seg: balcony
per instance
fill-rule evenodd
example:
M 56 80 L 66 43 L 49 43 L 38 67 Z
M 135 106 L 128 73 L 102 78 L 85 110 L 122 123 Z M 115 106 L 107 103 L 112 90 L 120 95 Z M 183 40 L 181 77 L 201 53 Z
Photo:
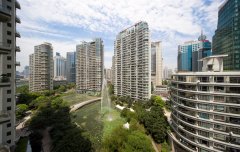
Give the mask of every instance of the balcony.
M 10 116 L 9 113 L 1 111 L 0 114 L 0 123 L 2 123 L 10 120 Z
M 4 6 L 2 5 L 0 5 L 0 22 L 6 22 L 10 21 L 11 17 L 11 11 Z
M 234 97 L 228 97 L 226 101 L 226 103 L 240 104 L 240 98 Z
M 21 9 L 20 3 L 16 0 L 15 2 L 15 6 L 17 9 Z
M 16 46 L 15 50 L 16 48 L 16 52 L 21 52 L 21 50 L 19 46 Z
M 0 42 L 0 54 L 6 54 L 10 53 L 11 49 L 10 44 L 2 42 Z
M 15 64 L 16 66 L 20 66 L 20 62 L 17 61 Z
M 4 74 L 0 75 L 0 86 L 6 86 L 10 85 L 10 78 L 8 77 Z
M 19 38 L 21 38 L 21 37 L 20 33 L 16 31 L 15 36 Z
M 240 87 L 229 87 L 231 88 L 227 88 L 226 91 L 228 93 L 240 94 Z
M 240 78 L 238 77 L 231 77 L 230 79 L 230 83 L 240 83 Z
M 20 24 L 21 22 L 20 18 L 17 16 L 16 15 L 15 21 Z

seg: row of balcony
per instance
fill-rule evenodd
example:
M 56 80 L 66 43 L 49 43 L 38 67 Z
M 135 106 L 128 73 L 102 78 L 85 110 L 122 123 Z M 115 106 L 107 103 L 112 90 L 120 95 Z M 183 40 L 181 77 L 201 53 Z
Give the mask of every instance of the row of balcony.
M 178 97 L 179 98 L 193 103 L 204 103 L 216 105 L 216 104 L 229 106 L 240 106 L 240 98 L 238 97 L 228 97 L 220 96 L 202 95 L 198 95 L 191 93 L 179 92 L 177 96 L 177 92 L 174 91 L 170 93 L 172 97 L 176 102 Z
M 217 152 L 218 150 L 216 149 L 222 150 L 229 149 L 234 149 L 238 147 L 239 149 L 239 139 L 231 137 L 232 136 L 220 136 L 220 134 L 210 134 L 207 130 L 206 132 L 202 131 L 198 131 L 194 128 L 192 128 L 183 124 L 184 123 L 176 123 L 176 121 L 171 123 L 171 125 L 177 134 L 179 140 L 181 143 L 185 139 L 194 144 L 189 144 L 191 143 L 187 142 L 187 146 L 186 144 L 183 145 L 185 145 L 194 150 L 196 147 L 193 145 L 197 145 L 198 148 L 204 148 L 206 147 L 212 151 L 214 151 L 216 150 L 214 149 L 215 147 Z M 219 146 L 220 143 L 223 146 Z M 181 135 L 182 137 L 183 138 L 179 138 Z
M 195 83 L 193 82 L 199 83 L 197 82 L 202 83 L 200 82 L 205 83 L 234 83 L 239 84 L 240 82 L 240 77 L 229 77 L 229 79 L 227 80 L 223 77 L 218 76 L 214 77 L 214 79 L 209 78 L 211 77 L 202 77 L 204 76 L 200 77 L 190 77 L 190 75 L 188 79 L 186 76 L 175 76 L 173 79 L 173 81 L 187 82 L 191 82 Z

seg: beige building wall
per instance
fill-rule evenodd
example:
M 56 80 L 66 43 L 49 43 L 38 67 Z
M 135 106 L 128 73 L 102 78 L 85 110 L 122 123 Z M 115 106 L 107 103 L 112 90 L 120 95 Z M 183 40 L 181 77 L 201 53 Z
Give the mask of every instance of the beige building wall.
M 115 41 L 114 52 L 114 59 L 115 63 L 114 72 L 115 77 L 114 78 L 114 91 L 115 95 L 124 96 L 129 96 L 134 99 L 138 99 L 145 100 L 150 98 L 151 94 L 151 61 L 150 40 L 148 24 L 145 22 L 139 22 L 134 25 L 120 32 L 117 36 Z
M 81 93 L 83 93 L 87 91 L 95 91 L 100 92 L 102 87 L 103 75 L 104 71 L 103 66 L 104 68 L 104 62 L 103 57 L 104 55 L 103 46 L 104 48 L 102 39 L 98 38 L 96 39 L 95 39 L 91 42 L 83 42 L 79 45 L 76 46 L 76 83 L 77 91 Z
M 45 43 L 34 47 L 34 54 L 30 55 L 30 77 L 29 88 L 31 92 L 38 92 L 46 90 L 52 90 L 53 88 L 53 79 L 54 73 L 53 75 L 54 70 L 53 61 L 53 48 L 51 44 L 49 43 Z

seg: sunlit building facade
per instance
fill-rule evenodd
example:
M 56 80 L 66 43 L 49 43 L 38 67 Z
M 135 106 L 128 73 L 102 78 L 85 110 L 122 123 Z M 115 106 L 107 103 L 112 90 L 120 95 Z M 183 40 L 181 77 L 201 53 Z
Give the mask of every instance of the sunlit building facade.
M 114 52 L 115 63 L 114 91 L 115 95 L 124 96 L 129 96 L 134 99 L 138 99 L 145 100 L 150 98 L 151 92 L 151 56 L 150 43 L 149 28 L 147 22 L 139 22 L 134 25 L 120 32 L 117 36 L 115 41 Z

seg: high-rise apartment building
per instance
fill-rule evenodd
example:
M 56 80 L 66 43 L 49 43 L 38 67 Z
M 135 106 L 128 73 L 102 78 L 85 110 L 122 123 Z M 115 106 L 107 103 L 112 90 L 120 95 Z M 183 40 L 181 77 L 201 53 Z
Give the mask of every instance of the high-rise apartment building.
M 155 89 L 156 87 L 157 86 L 163 85 L 162 84 L 162 60 L 163 62 L 162 55 L 162 45 L 161 43 L 163 42 L 158 41 L 160 42 L 152 42 L 151 45 L 151 80 L 154 87 Z
M 104 70 L 104 74 L 105 78 L 108 82 L 111 82 L 112 78 L 112 70 L 110 69 L 105 68 Z
M 66 78 L 66 59 L 60 55 L 61 54 L 57 52 L 55 57 L 53 58 L 54 62 L 54 79 L 59 80 L 67 79 Z
M 172 111 L 170 124 L 174 132 L 169 134 L 174 143 L 175 151 L 207 152 L 238 152 L 240 149 L 240 72 L 235 71 L 227 72 L 223 72 L 223 59 L 227 55 L 220 55 L 216 56 L 212 56 L 204 58 L 202 72 L 181 72 L 174 74 L 170 89 L 170 97 L 172 104 Z
M 100 92 L 102 87 L 103 78 L 104 70 L 104 58 L 103 60 L 104 54 L 104 48 L 102 39 L 98 38 L 97 38 L 90 42 L 83 42 L 79 45 L 77 45 L 76 50 L 77 50 L 76 55 L 76 87 L 78 92 L 82 93 L 88 91 L 95 91 Z
M 37 92 L 47 90 L 52 90 L 53 88 L 53 73 L 54 69 L 53 62 L 53 48 L 51 44 L 49 43 L 45 43 L 34 47 L 34 53 L 30 55 L 29 64 L 30 73 L 29 86 L 29 90 L 32 92 Z
M 218 16 L 218 22 L 217 29 L 213 38 L 213 45 L 212 49 L 213 51 L 213 55 L 226 54 L 228 54 L 228 57 L 224 58 L 224 70 L 240 70 L 240 1 L 238 0 L 226 0 L 219 9 Z
M 134 99 L 149 99 L 151 94 L 151 56 L 150 43 L 149 28 L 147 22 L 139 22 L 134 25 L 120 32 L 117 36 L 115 42 L 114 50 L 115 64 L 115 69 L 114 67 L 115 72 L 114 91 L 115 95 L 125 96 L 129 96 Z
M 20 66 L 20 62 L 16 62 L 16 52 L 20 52 L 20 47 L 16 46 L 16 37 L 20 38 L 20 34 L 16 30 L 16 23 L 21 23 L 20 18 L 16 14 L 16 9 L 21 9 L 19 2 L 15 0 L 2 0 L 0 7 L 0 151 L 9 151 L 10 148 L 14 146 L 15 142 L 15 104 L 16 98 L 15 94 L 16 86 L 15 78 L 16 72 L 16 66 Z
M 66 72 L 67 81 L 71 83 L 75 83 L 76 81 L 76 52 L 67 52 L 67 58 L 66 67 L 66 71 L 67 73 Z
M 163 80 L 171 79 L 172 73 L 173 75 L 173 70 L 168 68 L 169 67 L 165 67 L 163 70 Z
M 112 60 L 112 65 L 111 69 L 112 73 L 112 76 L 111 81 L 113 85 L 115 81 L 115 59 L 113 55 Z
M 201 34 L 201 35 L 198 39 L 198 41 L 193 41 L 185 42 L 183 45 L 179 45 L 178 50 L 178 71 L 195 71 L 193 72 L 201 71 L 202 67 L 202 63 L 201 59 L 205 57 L 209 56 L 212 54 L 211 49 L 211 42 L 207 40 L 205 35 Z

